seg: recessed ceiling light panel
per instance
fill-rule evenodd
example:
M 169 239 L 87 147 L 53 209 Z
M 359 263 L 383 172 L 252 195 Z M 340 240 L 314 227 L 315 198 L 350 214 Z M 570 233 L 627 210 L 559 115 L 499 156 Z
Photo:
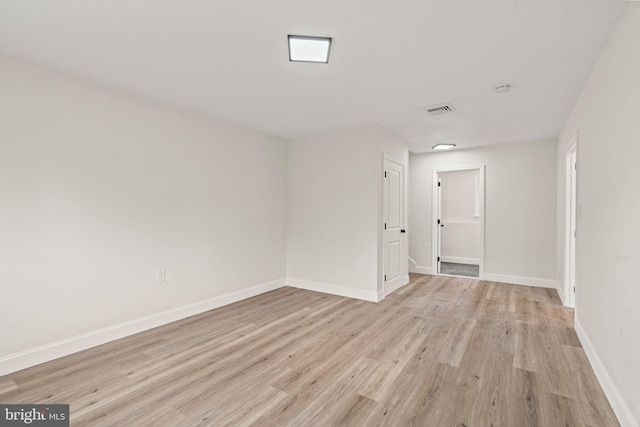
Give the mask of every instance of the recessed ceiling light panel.
M 319 37 L 303 36 L 289 35 L 288 38 L 289 56 L 289 60 L 295 62 L 303 62 L 328 63 L 332 39 L 327 37 Z
M 453 144 L 438 144 L 434 146 L 433 145 L 432 149 L 437 150 L 448 150 L 453 148 L 457 145 Z

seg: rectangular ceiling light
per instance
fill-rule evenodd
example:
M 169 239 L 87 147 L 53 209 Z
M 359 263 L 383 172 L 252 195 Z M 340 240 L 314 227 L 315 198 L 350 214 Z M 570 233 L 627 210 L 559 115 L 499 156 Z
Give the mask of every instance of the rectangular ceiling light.
M 453 148 L 457 145 L 453 144 L 438 144 L 434 146 L 433 145 L 432 149 L 437 150 L 448 150 Z
M 289 57 L 289 61 L 301 62 L 328 63 L 330 50 L 332 39 L 325 37 L 298 36 L 292 35 L 288 35 Z

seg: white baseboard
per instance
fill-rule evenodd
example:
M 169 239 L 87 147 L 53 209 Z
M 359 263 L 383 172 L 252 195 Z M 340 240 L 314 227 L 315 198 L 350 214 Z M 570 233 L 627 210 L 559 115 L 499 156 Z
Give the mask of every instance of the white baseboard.
M 560 298 L 561 302 L 564 305 L 562 306 L 568 307 L 564 291 L 565 289 L 565 287 L 559 283 L 558 284 L 556 288 L 556 289 Z
M 558 287 L 557 280 L 547 279 L 543 279 L 527 277 L 516 276 L 497 274 L 488 273 L 484 273 L 482 280 L 489 281 L 505 283 L 528 286 L 557 289 Z
M 415 268 L 415 273 L 421 274 L 425 274 L 429 275 L 434 273 L 432 273 L 432 269 L 431 267 L 417 266 Z
M 473 258 L 458 257 L 442 256 L 441 259 L 442 262 L 454 263 L 465 264 L 475 265 L 479 265 L 479 259 Z
M 397 285 L 393 286 L 385 286 L 384 293 L 384 297 L 388 296 L 389 295 L 399 289 L 403 286 L 403 283 L 398 283 Z
M 412 258 L 408 257 L 408 261 L 409 265 L 408 270 L 410 273 L 416 273 L 416 263 Z
M 280 279 L 249 288 L 194 303 L 118 324 L 27 350 L 5 356 L 0 358 L 0 376 L 24 369 L 93 347 L 198 314 L 280 288 L 285 286 L 285 279 Z
M 379 297 L 378 292 L 360 290 L 334 285 L 291 278 L 286 278 L 286 285 L 292 287 L 314 291 L 335 295 L 375 302 L 379 301 Z
M 602 388 L 608 400 L 622 427 L 640 427 L 640 423 L 635 418 L 632 411 L 620 393 L 597 353 L 587 334 L 581 325 L 576 311 L 575 324 L 575 330 L 591 365 Z
M 521 285 L 557 289 L 558 287 L 556 280 L 525 277 L 505 275 L 499 274 L 485 273 L 482 280 Z M 415 268 L 417 274 L 428 274 L 426 275 L 436 274 L 431 267 L 417 266 Z

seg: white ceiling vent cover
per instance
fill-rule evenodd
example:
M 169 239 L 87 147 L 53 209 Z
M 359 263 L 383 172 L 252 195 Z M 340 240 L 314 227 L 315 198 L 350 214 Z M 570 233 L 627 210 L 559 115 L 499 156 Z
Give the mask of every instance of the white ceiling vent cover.
M 447 103 L 448 104 L 443 104 L 435 106 L 424 108 L 426 109 L 424 110 L 433 115 L 443 114 L 448 113 L 454 112 L 456 110 L 455 109 L 452 105 Z

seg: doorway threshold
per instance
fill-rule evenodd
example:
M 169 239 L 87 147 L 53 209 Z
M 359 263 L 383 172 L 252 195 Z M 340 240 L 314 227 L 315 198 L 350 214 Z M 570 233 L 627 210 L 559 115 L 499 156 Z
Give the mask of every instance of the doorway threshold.
M 445 262 L 441 262 L 440 270 L 440 274 L 446 275 L 466 277 L 475 278 L 479 278 L 479 265 L 465 264 Z

